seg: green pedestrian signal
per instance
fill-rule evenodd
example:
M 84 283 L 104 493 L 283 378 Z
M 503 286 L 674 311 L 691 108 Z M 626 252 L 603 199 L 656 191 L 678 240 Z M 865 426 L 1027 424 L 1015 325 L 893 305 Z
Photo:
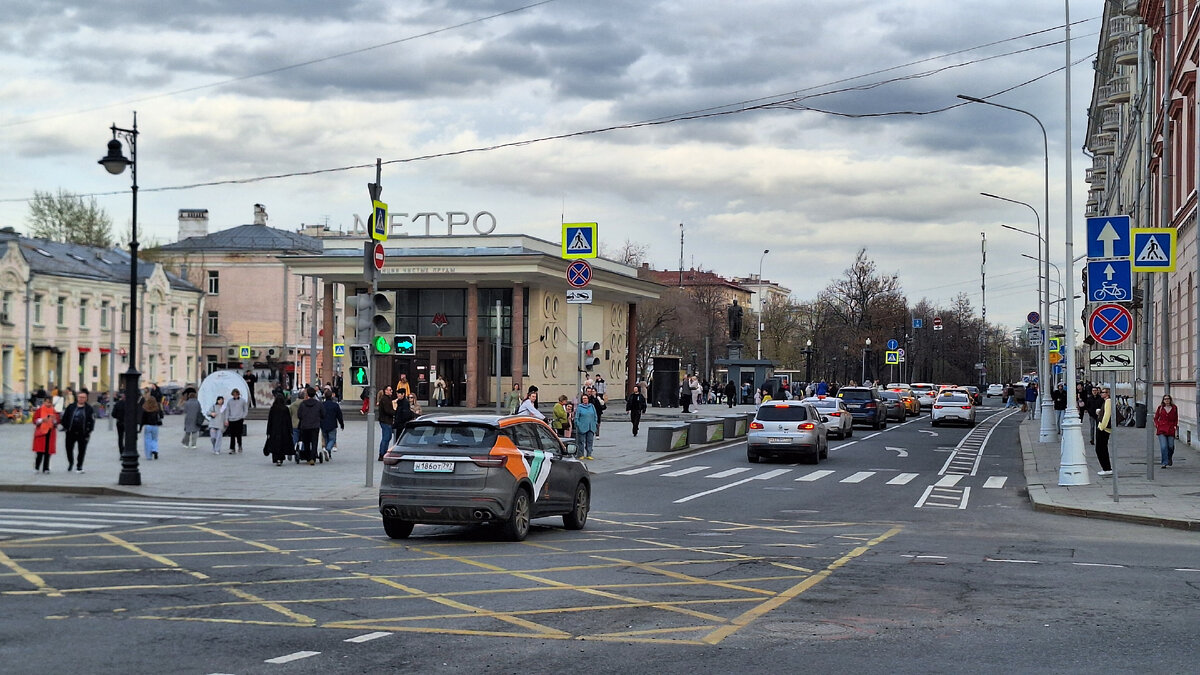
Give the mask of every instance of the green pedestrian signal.
M 353 366 L 350 369 L 350 377 L 352 385 L 357 386 L 369 386 L 369 379 L 367 367 Z
M 375 353 L 387 355 L 393 352 L 392 342 L 384 335 L 376 335 L 373 341 Z

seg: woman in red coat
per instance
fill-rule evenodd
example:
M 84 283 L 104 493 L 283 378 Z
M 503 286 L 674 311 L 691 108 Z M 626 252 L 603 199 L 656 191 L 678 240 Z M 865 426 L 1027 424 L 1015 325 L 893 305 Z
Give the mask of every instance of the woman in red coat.
M 1160 446 L 1162 469 L 1173 465 L 1173 456 L 1178 423 L 1178 409 L 1173 404 L 1173 398 L 1169 395 L 1164 395 L 1161 403 L 1154 415 L 1154 423 Z
M 36 453 L 35 464 L 35 471 L 49 473 L 50 458 L 56 451 L 56 429 L 59 422 L 59 416 L 49 398 L 45 398 L 33 417 L 35 428 L 32 450 Z

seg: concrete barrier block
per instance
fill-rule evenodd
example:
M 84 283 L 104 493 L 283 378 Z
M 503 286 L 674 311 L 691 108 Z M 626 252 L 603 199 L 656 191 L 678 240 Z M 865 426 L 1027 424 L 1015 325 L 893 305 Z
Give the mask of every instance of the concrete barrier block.
M 724 440 L 724 420 L 717 418 L 702 418 L 689 421 L 689 445 L 698 445 L 712 443 Z
M 671 423 L 658 424 L 646 427 L 647 431 L 647 452 L 671 452 L 686 449 L 689 445 L 689 424 L 685 422 Z
M 721 416 L 724 426 L 724 439 L 731 439 L 744 437 L 748 434 L 749 420 L 744 414 L 734 414 Z

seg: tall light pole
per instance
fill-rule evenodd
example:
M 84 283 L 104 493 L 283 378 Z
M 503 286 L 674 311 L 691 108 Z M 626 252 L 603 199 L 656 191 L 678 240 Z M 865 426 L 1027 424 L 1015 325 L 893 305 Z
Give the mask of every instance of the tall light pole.
M 865 357 L 868 350 L 871 344 L 871 340 L 868 336 L 865 340 L 865 344 L 862 350 L 862 371 L 859 384 L 860 386 L 864 386 L 866 381 L 865 374 Z
M 979 103 L 1019 113 L 1033 119 L 1040 129 L 1043 139 L 1044 161 L 1044 206 L 1043 265 L 1042 276 L 1046 281 L 1046 298 L 1048 302 L 1049 276 L 1049 232 L 1050 225 L 1049 208 L 1049 176 L 1048 139 L 1045 127 L 1038 117 L 1025 110 L 996 103 L 978 98 L 959 94 L 959 98 L 972 102 Z M 1041 411 L 1042 417 L 1039 435 L 1040 442 L 1052 442 L 1054 433 L 1053 423 L 1048 425 L 1047 418 L 1053 415 L 1053 404 L 1047 392 L 1041 390 Z M 1047 340 L 1043 334 L 1043 356 L 1041 367 L 1040 387 L 1044 389 L 1045 385 L 1050 379 L 1049 375 L 1048 352 L 1045 348 Z M 1048 320 L 1045 313 L 1049 308 L 1043 307 L 1043 319 Z M 1068 201 L 1067 205 L 1068 215 L 1071 206 Z M 1068 228 L 1068 243 L 1070 240 L 1070 233 Z M 1071 343 L 1071 350 L 1075 346 Z
M 132 211 L 130 253 L 130 283 L 128 368 L 125 373 L 124 444 L 120 454 L 122 466 L 118 481 L 120 485 L 141 485 L 137 447 L 138 413 L 137 406 L 140 374 L 137 368 L 138 265 L 137 214 L 137 141 L 138 133 L 135 111 L 132 129 L 124 129 L 111 125 L 113 139 L 109 141 L 107 155 L 98 162 L 111 174 L 120 175 L 126 167 L 130 167 L 132 180 Z M 130 145 L 130 159 L 124 156 L 119 138 L 124 138 Z
M 811 360 L 811 356 L 813 352 L 812 347 L 812 340 L 808 339 L 806 342 L 806 346 L 803 352 L 806 358 L 805 367 L 805 374 L 806 386 L 812 382 Z
M 763 323 L 762 319 L 763 293 L 762 271 L 764 258 L 769 253 L 769 249 L 765 249 L 760 258 L 757 291 L 758 298 L 757 321 L 757 353 L 756 360 L 762 360 L 761 340 Z

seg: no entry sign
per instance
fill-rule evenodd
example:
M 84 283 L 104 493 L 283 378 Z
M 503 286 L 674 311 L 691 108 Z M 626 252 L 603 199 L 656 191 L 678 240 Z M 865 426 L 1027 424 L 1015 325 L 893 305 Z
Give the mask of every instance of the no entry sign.
M 373 263 L 376 270 L 380 272 L 383 268 L 385 263 L 385 253 L 383 243 L 376 242 L 374 246 L 373 253 Z
M 1131 313 L 1125 307 L 1115 304 L 1104 304 L 1096 308 L 1090 315 L 1088 324 L 1091 335 L 1097 343 L 1107 346 L 1112 346 L 1120 344 L 1130 337 L 1133 329 L 1133 319 Z

